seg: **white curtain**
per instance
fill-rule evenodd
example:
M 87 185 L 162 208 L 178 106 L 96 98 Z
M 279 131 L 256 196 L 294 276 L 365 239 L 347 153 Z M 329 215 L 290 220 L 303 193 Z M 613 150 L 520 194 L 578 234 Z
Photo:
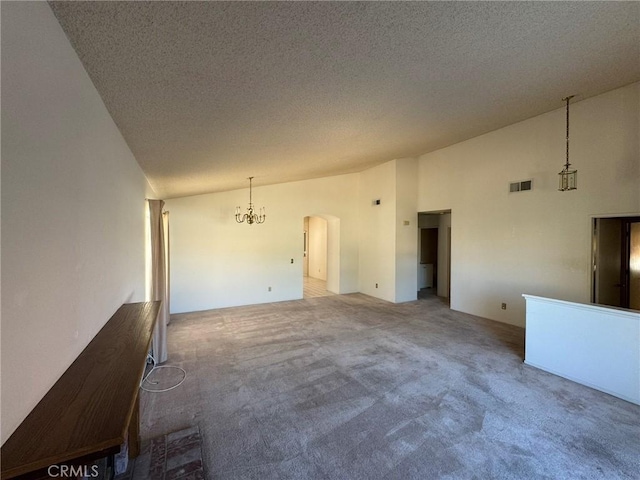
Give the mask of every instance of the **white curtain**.
M 169 266 L 168 243 L 168 212 L 164 216 L 162 210 L 165 202 L 161 200 L 148 200 L 149 204 L 150 222 L 151 256 L 151 300 L 158 300 L 162 302 L 152 340 L 153 354 L 157 364 L 164 363 L 168 357 L 166 328 L 169 322 Z
M 170 254 L 169 256 L 170 248 L 169 223 L 169 212 L 164 210 L 163 215 L 164 248 L 165 272 L 165 290 L 164 303 L 166 310 L 166 324 L 170 324 Z

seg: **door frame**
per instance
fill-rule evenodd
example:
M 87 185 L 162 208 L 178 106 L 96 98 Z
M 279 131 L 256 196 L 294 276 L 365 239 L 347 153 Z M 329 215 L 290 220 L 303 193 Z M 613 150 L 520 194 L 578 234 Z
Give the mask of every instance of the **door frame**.
M 636 223 L 640 223 L 640 216 L 636 217 L 630 217 L 622 219 L 622 247 L 621 270 L 621 282 L 622 286 L 621 297 L 621 301 L 624 308 L 630 308 L 631 296 L 631 253 L 630 249 L 631 245 L 631 224 Z
M 438 279 L 438 286 L 437 290 L 444 290 L 446 287 L 446 296 L 440 297 L 446 299 L 449 304 L 451 303 L 452 293 L 452 268 L 455 266 L 453 258 L 452 242 L 453 222 L 453 209 L 443 209 L 445 210 L 425 211 L 418 211 L 418 230 L 425 228 L 429 228 L 435 225 L 424 225 L 420 220 L 420 215 L 431 215 L 436 216 L 449 214 L 449 219 L 446 225 L 439 221 L 437 226 L 438 230 L 438 249 L 440 254 L 441 247 L 447 250 L 446 255 L 446 261 L 441 264 L 438 260 L 438 271 L 443 273 L 437 275 Z M 446 286 L 441 289 L 444 283 L 443 278 L 446 274 Z M 420 242 L 420 232 L 418 232 L 417 241 Z M 418 255 L 415 261 L 419 264 L 420 259 Z
M 590 262 L 591 280 L 591 303 L 596 304 L 597 296 L 597 266 L 598 244 L 597 239 L 598 235 L 597 228 L 599 219 L 615 219 L 621 221 L 621 243 L 622 241 L 620 263 L 621 276 L 620 280 L 621 290 L 621 299 L 622 308 L 628 308 L 630 296 L 629 284 L 630 276 L 630 269 L 629 232 L 631 223 L 640 222 L 640 213 L 633 213 L 629 214 L 605 215 L 591 215 L 591 258 Z

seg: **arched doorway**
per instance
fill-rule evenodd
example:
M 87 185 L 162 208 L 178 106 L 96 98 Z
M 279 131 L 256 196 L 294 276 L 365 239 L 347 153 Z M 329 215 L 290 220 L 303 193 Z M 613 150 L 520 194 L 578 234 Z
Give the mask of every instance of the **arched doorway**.
M 331 215 L 317 214 L 304 217 L 303 229 L 304 239 L 303 269 L 302 273 L 303 293 L 304 299 L 316 296 L 323 296 L 340 293 L 340 219 Z

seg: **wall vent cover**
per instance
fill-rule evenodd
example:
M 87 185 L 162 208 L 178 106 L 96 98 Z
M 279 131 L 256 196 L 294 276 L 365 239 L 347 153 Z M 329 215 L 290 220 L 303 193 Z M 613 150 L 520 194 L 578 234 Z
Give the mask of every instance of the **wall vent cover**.
M 512 182 L 509 185 L 509 193 L 513 193 L 517 192 L 526 191 L 532 190 L 532 180 L 524 180 L 526 181 Z

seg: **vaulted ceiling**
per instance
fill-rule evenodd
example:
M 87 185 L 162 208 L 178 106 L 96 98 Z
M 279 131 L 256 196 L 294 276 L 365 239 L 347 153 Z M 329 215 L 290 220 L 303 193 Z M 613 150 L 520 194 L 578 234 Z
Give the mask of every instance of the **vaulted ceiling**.
M 640 2 L 94 2 L 86 2 L 49 2 L 114 120 L 157 194 L 167 198 L 248 187 L 246 177 L 255 176 L 254 185 L 264 185 L 358 171 L 395 158 L 419 155 L 564 106 L 561 98 L 576 93 L 576 101 L 640 80 Z M 558 142 L 563 143 L 563 131 L 558 131 Z

